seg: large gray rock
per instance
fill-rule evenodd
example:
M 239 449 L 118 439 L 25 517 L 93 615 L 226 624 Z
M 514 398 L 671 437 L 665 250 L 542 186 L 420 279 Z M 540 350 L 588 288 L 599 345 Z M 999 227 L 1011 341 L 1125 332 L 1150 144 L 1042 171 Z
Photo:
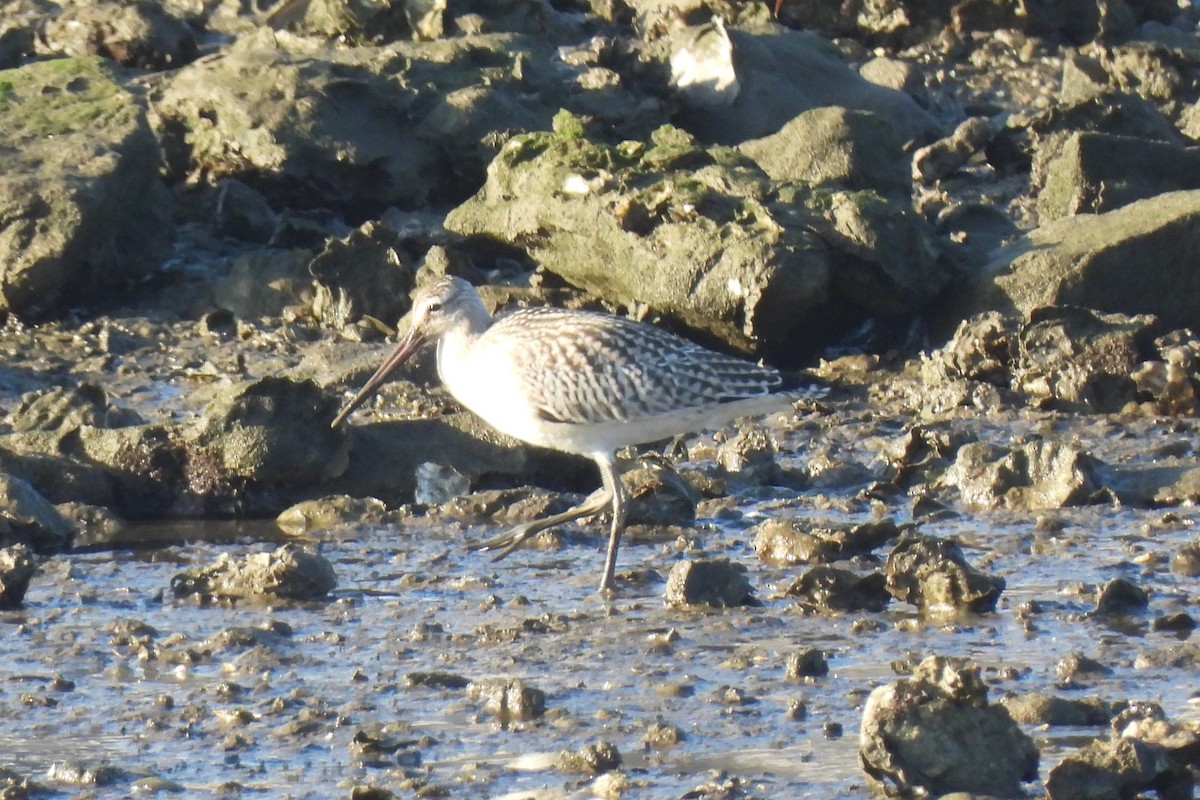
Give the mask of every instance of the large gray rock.
M 106 293 L 118 293 L 146 277 L 166 254 L 173 230 L 166 214 L 170 198 L 158 180 L 159 151 L 141 100 L 123 87 L 121 75 L 98 57 L 39 62 L 0 73 L 0 85 L 5 86 L 0 109 L 0 265 L 0 309 L 27 318 L 48 318 L 77 303 L 90 303 Z
M 234 177 L 261 193 L 274 208 L 335 209 L 351 220 L 378 217 L 387 207 L 414 208 L 467 196 L 482 182 L 485 168 L 505 139 L 514 133 L 547 129 L 559 108 L 573 109 L 611 130 L 645 129 L 644 117 L 657 124 L 666 119 L 660 103 L 633 94 L 613 69 L 597 74 L 591 60 L 565 68 L 554 45 L 544 37 L 511 33 L 479 33 L 429 41 L 398 41 L 385 47 L 328 48 L 317 40 L 269 30 L 243 34 L 217 58 L 195 62 L 174 73 L 154 108 L 173 174 L 202 174 L 209 178 Z
M 463 234 L 484 237 L 524 249 L 546 269 L 616 305 L 653 311 L 744 353 L 796 360 L 802 335 L 872 315 L 895 316 L 909 314 L 947 282 L 948 272 L 930 228 L 905 204 L 889 202 L 874 192 L 819 188 L 797 183 L 775 184 L 744 156 L 729 147 L 703 147 L 680 129 L 664 126 L 653 133 L 649 142 L 626 142 L 614 147 L 589 141 L 561 116 L 557 132 L 518 136 L 508 142 L 490 167 L 484 189 L 447 215 L 446 227 Z M 839 312 L 816 313 L 836 294 Z
M 1037 190 L 1039 219 L 1044 223 L 1066 216 L 1108 212 L 1138 200 L 1167 192 L 1200 188 L 1200 147 L 1184 147 L 1174 143 L 1085 131 L 1072 134 L 1044 165 L 1044 183 Z
M 228 477 L 274 486 L 304 486 L 341 475 L 347 469 L 348 447 L 342 432 L 329 429 L 338 402 L 311 382 L 271 377 L 236 386 L 210 403 L 196 432 L 187 444 L 189 450 L 206 452 Z
M 903 148 L 905 142 L 888 121 L 873 113 L 832 106 L 817 108 L 801 113 L 773 134 L 743 142 L 737 148 L 758 164 L 772 179 L 817 184 L 832 183 L 847 189 L 871 189 L 885 196 L 909 198 L 912 182 Z
M 911 676 L 873 690 L 863 710 L 859 757 L 871 785 L 885 795 L 906 797 L 937 796 L 957 792 L 1008 798 L 1023 797 L 1020 783 L 1036 779 L 1039 755 L 1033 741 L 1019 729 L 1003 706 L 987 704 L 987 686 L 980 680 L 978 667 L 968 667 L 944 657 L 930 656 L 919 664 Z
M 1200 252 L 1200 191 L 1179 191 L 1141 200 L 1105 214 L 1072 216 L 1043 225 L 996 253 L 986 275 L 975 285 L 974 302 L 977 311 L 990 308 L 1027 313 L 1039 306 L 1072 305 L 1133 315 L 1154 314 L 1167 328 L 1186 327 L 1200 330 L 1200 272 L 1195 269 L 1195 253 Z

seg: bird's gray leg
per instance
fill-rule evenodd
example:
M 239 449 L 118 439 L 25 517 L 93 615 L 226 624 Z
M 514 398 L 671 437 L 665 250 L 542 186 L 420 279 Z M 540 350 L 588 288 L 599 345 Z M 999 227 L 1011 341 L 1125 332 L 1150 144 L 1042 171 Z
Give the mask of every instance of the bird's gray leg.
M 561 513 L 519 525 L 499 536 L 468 545 L 471 550 L 489 551 L 499 548 L 492 560 L 497 561 L 503 558 L 528 539 L 542 531 L 579 518 L 596 514 L 606 509 L 613 500 L 609 483 L 604 477 L 604 471 L 602 466 L 601 471 L 604 485 L 590 496 L 580 505 Z
M 612 506 L 612 524 L 604 568 L 599 586 L 601 593 L 613 590 L 616 559 L 626 513 L 626 499 L 622 483 L 617 473 L 615 455 L 609 454 L 603 457 L 597 456 L 595 460 L 599 467 L 603 484 L 611 498 Z

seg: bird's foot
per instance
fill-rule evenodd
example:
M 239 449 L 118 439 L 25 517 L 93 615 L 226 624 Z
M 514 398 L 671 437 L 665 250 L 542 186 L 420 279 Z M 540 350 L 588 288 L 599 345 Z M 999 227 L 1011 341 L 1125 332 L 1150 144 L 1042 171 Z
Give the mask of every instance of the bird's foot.
M 498 561 L 502 559 L 542 529 L 542 527 L 533 523 L 526 523 L 517 526 L 501 535 L 481 541 L 470 543 L 466 546 L 469 550 L 487 552 L 496 551 L 492 556 L 492 561 Z

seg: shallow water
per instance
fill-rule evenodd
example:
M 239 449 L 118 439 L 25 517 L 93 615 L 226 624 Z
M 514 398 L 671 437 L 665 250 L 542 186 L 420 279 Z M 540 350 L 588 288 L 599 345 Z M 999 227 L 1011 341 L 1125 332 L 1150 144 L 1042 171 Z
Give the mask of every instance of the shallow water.
M 340 584 L 329 604 L 222 604 L 203 607 L 170 595 L 171 577 L 185 565 L 209 563 L 221 552 L 244 553 L 275 548 L 262 529 L 214 523 L 140 531 L 152 540 L 197 540 L 163 547 L 72 554 L 51 559 L 30 589 L 25 610 L 0 615 L 7 657 L 0 662 L 0 688 L 8 721 L 0 743 L 5 765 L 71 792 L 45 776 L 54 762 L 120 768 L 87 794 L 99 798 L 126 797 L 152 776 L 204 795 L 311 798 L 346 796 L 350 785 L 367 782 L 409 796 L 423 786 L 451 797 L 590 796 L 593 777 L 557 769 L 558 753 L 605 740 L 622 752 L 630 797 L 676 798 L 704 784 L 740 783 L 748 797 L 856 798 L 868 795 L 857 761 L 857 727 L 868 690 L 895 677 L 890 664 L 934 653 L 969 657 L 983 666 L 995 700 L 1005 692 L 1045 691 L 1160 702 L 1170 719 L 1200 719 L 1194 677 L 1181 668 L 1136 666 L 1137 656 L 1179 643 L 1173 635 L 1148 631 L 1152 616 L 1196 607 L 1195 582 L 1167 572 L 1164 559 L 1194 536 L 1190 522 L 1144 532 L 1163 512 L 1091 507 L 1055 513 L 1064 526 L 1053 533 L 1038 531 L 1027 514 L 974 514 L 922 525 L 924 533 L 960 538 L 972 563 L 1009 581 L 997 614 L 931 623 L 898 602 L 882 614 L 808 616 L 780 592 L 800 570 L 761 564 L 742 526 L 706 527 L 690 542 L 627 543 L 621 554 L 622 592 L 609 602 L 595 594 L 604 543 L 597 529 L 568 536 L 557 551 L 524 550 L 496 564 L 462 546 L 493 531 L 417 520 L 402 526 L 346 527 L 318 534 L 321 550 L 334 564 Z M 676 560 L 702 553 L 727 555 L 747 566 L 762 607 L 697 612 L 663 607 L 661 579 Z M 407 687 L 407 673 L 446 670 L 475 681 L 518 678 L 548 694 L 545 718 L 504 727 L 466 690 Z M 1085 616 L 1094 604 L 1093 588 L 1117 576 L 1129 577 L 1151 592 L 1151 611 L 1116 627 Z M 351 749 L 352 737 L 375 722 L 412 745 L 377 766 L 365 766 Z M 1075 651 L 1098 659 L 1114 671 L 1080 688 L 1056 688 L 1058 659 Z M 1042 777 L 1064 752 L 1104 731 L 1097 729 L 1031 730 L 1042 751 Z M 786 655 L 809 646 L 825 650 L 832 672 L 808 683 L 785 679 Z M 659 720 L 679 726 L 687 738 L 665 751 L 643 745 L 646 729 Z M 111 634 L 115 620 L 137 620 L 156 629 L 142 652 Z M 752 503 L 747 512 L 817 514 L 812 497 Z M 290 628 L 253 639 L 209 640 L 230 629 L 279 626 Z M 1029 600 L 1045 607 L 1024 621 L 1014 611 Z M 800 699 L 807 713 L 797 720 L 786 709 Z M 56 674 L 74 683 L 73 690 L 51 682 Z

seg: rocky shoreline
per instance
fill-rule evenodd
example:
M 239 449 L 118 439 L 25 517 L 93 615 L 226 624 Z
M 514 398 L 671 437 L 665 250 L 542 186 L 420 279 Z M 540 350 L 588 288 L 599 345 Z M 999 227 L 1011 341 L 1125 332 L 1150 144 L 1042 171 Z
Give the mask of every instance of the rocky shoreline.
M 16 733 L 0 770 L 4 797 L 202 790 L 224 796 L 621 797 L 910 796 L 1191 797 L 1197 770 L 1195 607 L 1200 548 L 1190 510 L 1200 498 L 1200 291 L 1194 266 L 1200 250 L 1200 39 L 1194 7 L 1165 0 L 1084 0 L 1060 3 L 566 2 L 284 0 L 280 4 L 12 0 L 0 25 L 0 618 L 11 631 L 0 683 Z M 832 394 L 775 417 L 675 441 L 627 470 L 632 546 L 615 599 L 589 597 L 595 525 L 542 533 L 520 560 L 497 567 L 462 547 L 490 530 L 561 509 L 595 484 L 591 464 L 508 441 L 453 404 L 420 358 L 344 431 L 328 427 L 338 406 L 380 360 L 416 286 L 445 273 L 470 279 L 495 311 L 540 304 L 606 309 L 662 325 L 706 345 L 821 377 Z M 93 736 L 108 742 L 98 756 L 76 746 Z M 1079 728 L 1069 746 L 1047 731 Z

